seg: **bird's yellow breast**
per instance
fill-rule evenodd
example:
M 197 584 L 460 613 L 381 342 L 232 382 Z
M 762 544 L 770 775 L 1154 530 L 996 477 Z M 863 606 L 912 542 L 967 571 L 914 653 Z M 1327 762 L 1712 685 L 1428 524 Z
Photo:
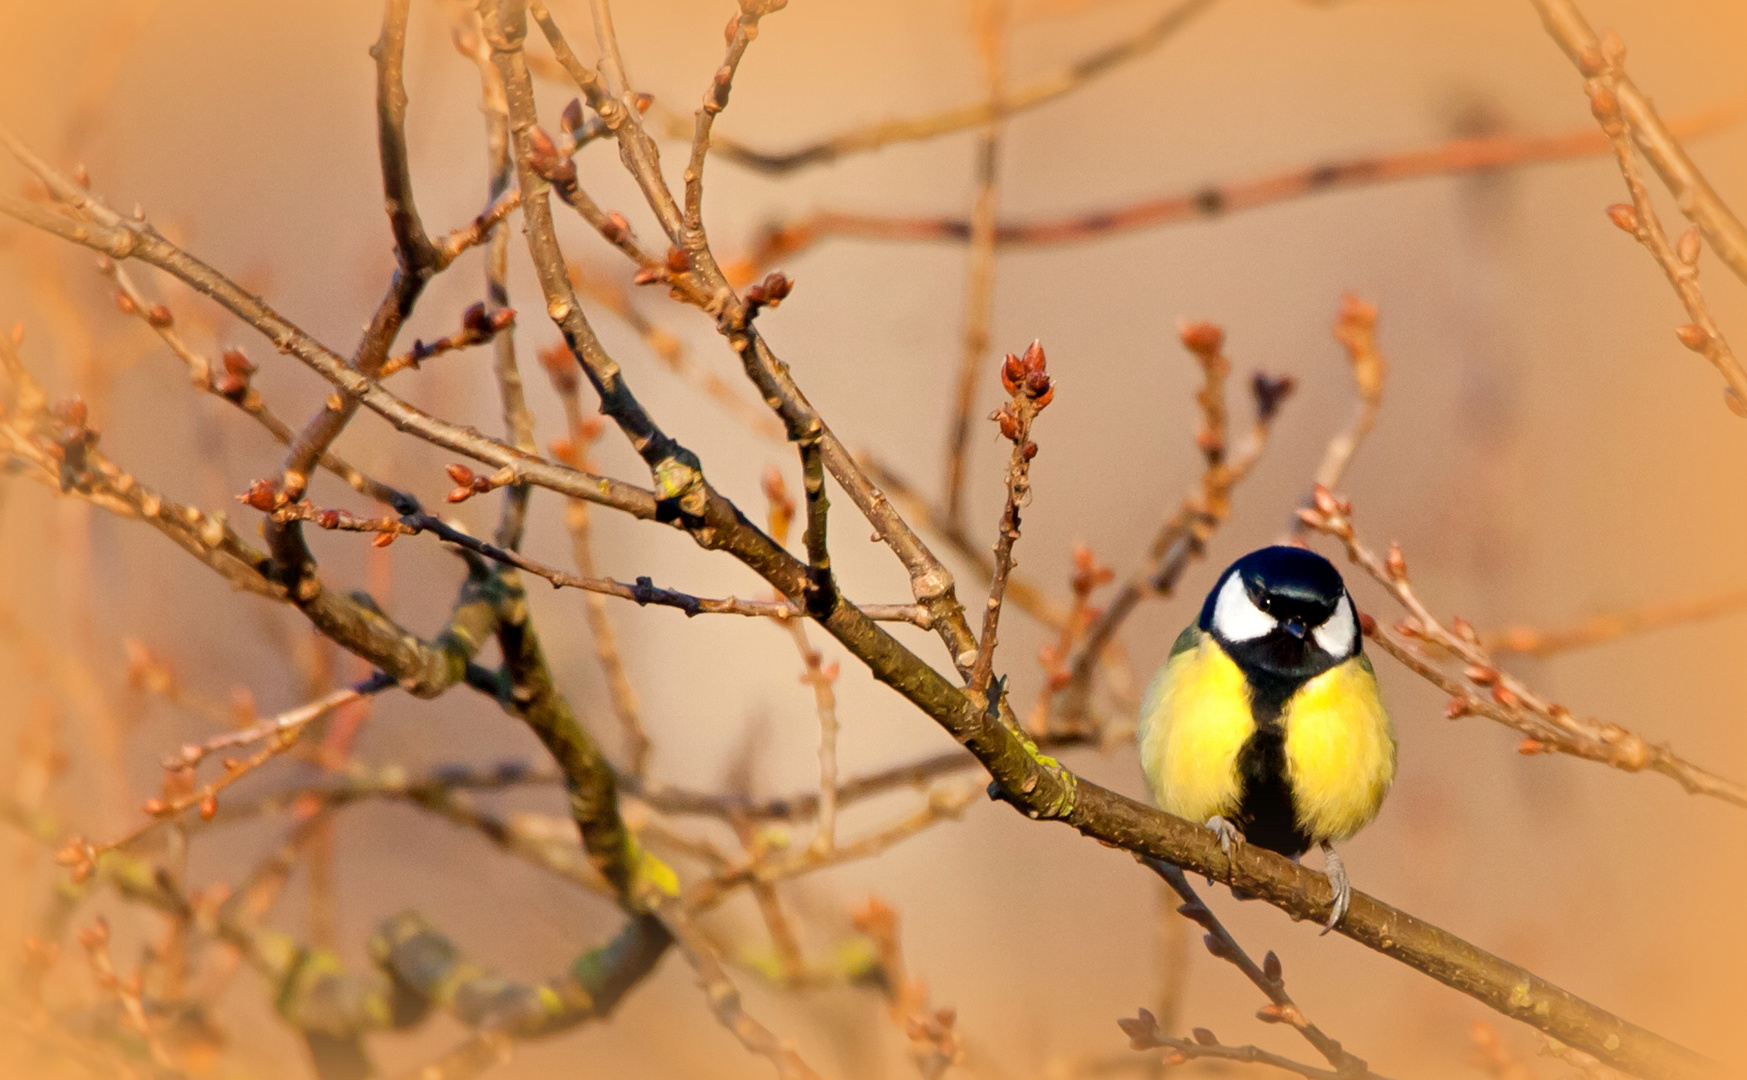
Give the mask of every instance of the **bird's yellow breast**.
M 1307 681 L 1288 701 L 1282 714 L 1289 785 L 1300 826 L 1315 840 L 1342 840 L 1354 834 L 1375 817 L 1396 772 L 1396 740 L 1393 726 L 1383 706 L 1370 663 L 1361 655 Z
M 1251 690 L 1242 671 L 1210 635 L 1202 634 L 1173 655 L 1151 685 L 1137 725 L 1141 762 L 1156 803 L 1167 812 L 1200 823 L 1216 815 L 1230 817 L 1238 813 L 1245 793 L 1239 758 L 1256 729 Z M 1396 772 L 1396 741 L 1392 724 L 1382 704 L 1370 663 L 1360 655 L 1305 682 L 1288 700 L 1276 722 L 1283 733 L 1287 780 L 1298 825 L 1313 842 L 1344 840 L 1374 819 Z
M 1143 768 L 1156 803 L 1164 811 L 1200 823 L 1214 816 L 1235 814 L 1242 794 L 1237 765 L 1239 754 L 1255 728 L 1244 674 L 1210 636 L 1202 636 L 1198 644 L 1173 655 L 1152 683 L 1139 719 L 1138 736 Z

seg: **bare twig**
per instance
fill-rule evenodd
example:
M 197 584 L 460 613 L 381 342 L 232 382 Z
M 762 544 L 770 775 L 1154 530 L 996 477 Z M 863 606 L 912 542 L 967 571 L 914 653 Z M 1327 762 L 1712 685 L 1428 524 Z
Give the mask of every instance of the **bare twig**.
M 977 0 L 972 6 L 973 33 L 982 65 L 986 96 L 991 108 L 991 118 L 982 131 L 977 145 L 975 191 L 970 219 L 960 364 L 948 441 L 944 489 L 945 523 L 957 532 L 965 529 L 964 490 L 980 370 L 990 342 L 995 282 L 995 233 L 1002 126 L 999 109 L 1004 89 L 1007 22 L 1007 0 Z
M 1132 230 L 1205 220 L 1316 194 L 1432 176 L 1461 175 L 1592 156 L 1609 152 L 1607 136 L 1586 129 L 1562 135 L 1465 137 L 1418 149 L 1333 161 L 1245 180 L 1221 183 L 1071 215 L 995 224 L 996 246 L 1045 245 L 1089 241 Z M 902 242 L 968 242 L 973 226 L 967 219 L 897 216 L 827 210 L 769 228 L 751 253 L 732 264 L 736 281 L 750 280 L 775 262 L 831 238 Z M 1681 116 L 1668 123 L 1671 135 L 1694 139 L 1734 125 L 1742 115 L 1742 105 L 1735 103 Z
M 1169 864 L 1153 860 L 1141 860 L 1163 879 L 1184 901 L 1179 913 L 1202 927 L 1206 932 L 1204 943 L 1212 955 L 1233 965 L 1270 1000 L 1257 1014 L 1264 1023 L 1284 1023 L 1291 1027 L 1316 1049 L 1341 1077 L 1374 1077 L 1364 1060 L 1353 1055 L 1309 1020 L 1286 991 L 1278 958 L 1270 951 L 1260 965 L 1254 962 L 1192 888 L 1181 870 Z
M 692 966 L 712 1011 L 718 1019 L 750 1052 L 769 1060 L 782 1080 L 819 1080 L 818 1075 L 799 1055 L 790 1040 L 780 1039 L 744 1010 L 739 993 L 709 944 L 691 923 L 689 918 L 677 903 L 665 903 L 658 909 L 661 917 Z
M 1570 625 L 1545 629 L 1528 626 L 1517 626 L 1482 635 L 1482 645 L 1492 653 L 1518 653 L 1540 657 L 1608 642 L 1618 638 L 1712 618 L 1747 608 L 1747 589 L 1735 589 L 1700 598 L 1652 604 L 1623 611 L 1593 616 Z
M 1607 210 L 1614 224 L 1637 239 L 1651 254 L 1668 278 L 1691 321 L 1675 331 L 1680 342 L 1712 363 L 1726 380 L 1725 402 L 1736 415 L 1747 417 L 1747 376 L 1711 314 L 1697 282 L 1701 229 L 1697 224 L 1676 242 L 1669 241 L 1641 176 L 1631 138 L 1633 133 L 1620 100 L 1626 86 L 1623 65 L 1625 46 L 1611 31 L 1598 47 L 1584 52 L 1582 62 L 1592 111 L 1609 140 L 1631 197 L 1631 205 L 1617 204 Z
M 1096 50 L 1055 73 L 994 98 L 915 117 L 885 121 L 856 128 L 786 152 L 762 152 L 723 138 L 714 139 L 714 151 L 730 161 L 762 172 L 780 174 L 901 142 L 915 141 L 979 127 L 1062 97 L 1126 62 L 1143 56 L 1171 37 L 1211 4 L 1213 0 L 1181 0 L 1133 34 Z
M 1388 365 L 1376 346 L 1375 329 L 1378 313 L 1376 307 L 1349 294 L 1344 297 L 1334 328 L 1334 336 L 1347 353 L 1358 396 L 1351 422 L 1332 438 L 1314 475 L 1313 484 L 1332 491 L 1337 488 L 1358 448 L 1374 427 L 1381 406 Z M 1290 524 L 1293 536 L 1303 537 L 1310 527 L 1295 514 Z M 1314 506 L 1313 494 L 1306 494 L 1303 506 Z
M 1001 369 L 1001 380 L 1011 399 L 991 417 L 1013 446 L 1006 474 L 1006 493 L 994 551 L 994 569 L 975 661 L 966 685 L 973 695 L 990 697 L 994 657 L 1006 585 L 1014 563 L 1013 549 L 1019 537 L 1021 508 L 1030 502 L 1029 467 L 1039 448 L 1029 437 L 1037 415 L 1052 401 L 1055 391 L 1041 343 L 1034 341 L 1021 356 L 1006 354 Z
M 1699 228 L 1715 252 L 1737 275 L 1747 282 L 1747 227 L 1729 210 L 1680 145 L 1679 139 L 1693 134 L 1681 130 L 1678 121 L 1663 122 L 1650 101 L 1621 71 L 1611 86 L 1632 136 L 1677 201 L 1683 213 Z M 1572 0 L 1534 0 L 1547 30 L 1588 79 L 1605 63 L 1603 42 L 1599 40 Z
M 1674 779 L 1690 793 L 1707 795 L 1747 808 L 1747 786 L 1717 776 L 1615 724 L 1577 717 L 1563 706 L 1543 698 L 1514 677 L 1500 671 L 1472 627 L 1460 619 L 1449 630 L 1433 617 L 1412 588 L 1401 551 L 1392 544 L 1387 558 L 1380 558 L 1359 540 L 1350 517 L 1351 506 L 1319 486 L 1315 506 L 1300 512 L 1309 527 L 1344 543 L 1350 560 L 1360 565 L 1404 607 L 1409 615 L 1391 632 L 1372 622 L 1369 632 L 1373 639 L 1412 669 L 1452 696 L 1447 715 L 1481 714 L 1526 735 L 1519 748 L 1524 754 L 1558 752 L 1600 762 L 1629 773 L 1649 769 Z M 1422 641 L 1465 664 L 1461 679 L 1448 674 L 1414 644 Z
M 1084 634 L 1083 643 L 1070 668 L 1072 674 L 1060 697 L 1062 718 L 1077 722 L 1085 717 L 1090 706 L 1091 680 L 1101 656 L 1126 618 L 1145 596 L 1168 596 L 1187 567 L 1202 556 L 1207 540 L 1229 513 L 1231 493 L 1253 467 L 1264 450 L 1276 411 L 1296 386 L 1290 377 L 1275 379 L 1256 373 L 1250 383 L 1256 416 L 1248 438 L 1231 453 L 1228 446 L 1224 384 L 1230 366 L 1223 353 L 1224 331 L 1205 322 L 1183 324 L 1179 335 L 1204 372 L 1204 385 L 1198 396 L 1202 420 L 1196 439 L 1206 463 L 1197 485 L 1154 538 L 1147 565 L 1133 574 Z

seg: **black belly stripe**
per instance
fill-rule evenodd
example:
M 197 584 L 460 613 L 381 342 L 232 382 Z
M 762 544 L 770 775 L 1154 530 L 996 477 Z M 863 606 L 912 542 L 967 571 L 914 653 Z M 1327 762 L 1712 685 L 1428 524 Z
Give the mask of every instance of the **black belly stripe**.
M 1253 670 L 1245 672 L 1256 729 L 1239 752 L 1238 763 L 1241 793 L 1236 825 L 1249 843 L 1293 858 L 1303 854 L 1311 845 L 1311 839 L 1297 819 L 1288 778 L 1281 716 L 1288 700 L 1302 684 L 1302 680 L 1286 679 Z

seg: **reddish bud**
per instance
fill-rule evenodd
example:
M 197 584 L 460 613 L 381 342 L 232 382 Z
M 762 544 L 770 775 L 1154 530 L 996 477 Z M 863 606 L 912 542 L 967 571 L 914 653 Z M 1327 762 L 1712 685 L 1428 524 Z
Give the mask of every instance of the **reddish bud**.
M 138 313 L 139 309 L 132 299 L 126 293 L 116 292 L 114 302 L 117 310 L 124 315 L 133 315 Z
M 583 116 L 582 105 L 579 99 L 573 98 L 565 107 L 561 114 L 560 121 L 560 130 L 565 133 L 572 133 L 583 126 Z
M 246 379 L 251 376 L 257 369 L 242 350 L 233 347 L 225 349 L 221 356 L 222 363 L 226 371 L 241 378 Z
M 1681 262 L 1688 266 L 1695 265 L 1701 253 L 1701 241 L 1700 234 L 1696 226 L 1692 226 L 1683 232 L 1676 245 L 1676 253 Z
M 151 817 L 161 817 L 170 811 L 169 805 L 162 799 L 154 797 L 146 800 L 142 805 L 142 812 Z
M 1182 344 L 1191 351 L 1202 356 L 1210 356 L 1216 353 L 1223 347 L 1224 330 L 1215 324 L 1204 321 L 1179 323 L 1179 334 Z
M 1454 720 L 1471 713 L 1471 703 L 1466 697 L 1454 696 L 1448 700 L 1445 710 L 1446 719 Z
M 275 509 L 279 501 L 279 493 L 273 481 L 265 479 L 255 479 L 245 493 L 236 497 L 240 502 L 260 511 L 267 512 Z
M 216 793 L 208 791 L 199 802 L 199 816 L 204 821 L 210 822 L 216 815 L 218 807 Z
M 1498 680 L 1499 675 L 1497 671 L 1489 667 L 1478 665 L 1474 665 L 1466 668 L 1464 672 L 1465 677 L 1475 684 L 1483 686 L 1490 686 Z
M 1021 453 L 1024 460 L 1027 461 L 1034 459 L 1039 449 L 1038 444 L 1032 441 L 1027 441 L 1021 449 Z
M 1521 701 L 1516 693 L 1501 683 L 1492 685 L 1491 696 L 1501 705 L 1507 708 L 1515 708 Z
M 1546 752 L 1547 748 L 1540 740 L 1531 737 L 1523 739 L 1519 744 L 1518 749 L 1519 754 L 1532 755 Z
M 316 522 L 322 529 L 336 529 L 340 523 L 340 515 L 337 510 L 327 509 L 319 512 L 316 516 Z
M 1478 633 L 1472 625 L 1465 619 L 1459 616 L 1454 616 L 1451 621 L 1452 628 L 1457 637 L 1469 644 L 1479 644 L 1480 638 Z
M 647 113 L 653 102 L 653 95 L 645 92 L 636 93 L 634 104 L 639 114 L 643 114 Z
M 1367 613 L 1361 612 L 1359 616 L 1360 627 L 1363 634 L 1368 637 L 1375 637 L 1377 630 L 1377 624 L 1375 618 Z
M 1623 231 L 1635 236 L 1640 226 L 1640 221 L 1635 207 L 1630 204 L 1622 203 L 1617 203 L 1608 206 L 1606 211 L 1609 218 L 1614 225 Z
M 78 932 L 78 939 L 81 945 L 87 949 L 94 951 L 107 945 L 110 939 L 110 928 L 104 916 L 98 916 L 91 925 Z
M 1592 113 L 1610 134 L 1614 134 L 1620 122 L 1620 109 L 1618 99 L 1612 90 L 1599 81 L 1591 80 L 1587 86 L 1591 104 Z
M 1025 370 L 1018 356 L 1010 353 L 1005 356 L 1001 369 L 1001 379 L 1003 387 L 1009 394 L 1015 395 L 1019 393 L 1021 382 L 1025 375 Z
M 1398 543 L 1391 541 L 1386 560 L 1386 570 L 1391 579 L 1399 583 L 1405 581 L 1407 577 L 1407 569 L 1404 557 L 1401 552 Z
M 169 328 L 173 323 L 173 317 L 169 309 L 164 304 L 157 304 L 152 307 L 147 314 L 147 318 L 150 325 L 156 328 Z
M 470 487 L 475 479 L 475 475 L 469 467 L 459 463 L 452 463 L 446 467 L 446 472 L 450 479 L 459 486 Z
M 1686 324 L 1677 328 L 1676 333 L 1677 338 L 1685 347 L 1696 352 L 1703 352 L 1711 342 L 1711 335 L 1701 326 L 1694 324 Z
M 381 532 L 372 541 L 372 547 L 377 548 L 385 548 L 391 545 L 395 541 L 397 534 L 393 532 Z
M 678 247 L 670 247 L 665 255 L 664 265 L 670 274 L 680 274 L 686 272 L 690 267 L 690 254 Z

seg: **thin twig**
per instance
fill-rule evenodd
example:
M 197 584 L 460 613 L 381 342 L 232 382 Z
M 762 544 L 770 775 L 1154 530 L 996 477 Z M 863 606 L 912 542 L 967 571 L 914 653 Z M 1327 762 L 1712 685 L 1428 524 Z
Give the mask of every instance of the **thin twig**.
M 1633 137 L 1689 219 L 1698 226 L 1715 252 L 1737 275 L 1747 282 L 1747 227 L 1728 209 L 1688 156 L 1678 140 L 1695 136 L 1677 121 L 1663 122 L 1648 98 L 1621 71 L 1614 89 Z M 1534 0 L 1547 31 L 1588 78 L 1604 50 L 1601 43 L 1572 0 Z
M 1482 645 L 1492 653 L 1518 653 L 1542 658 L 1554 654 L 1604 643 L 1623 637 L 1712 618 L 1747 608 L 1747 589 L 1734 589 L 1701 598 L 1659 603 L 1591 617 L 1570 625 L 1545 629 L 1528 626 L 1517 626 L 1482 635 Z
M 1419 149 L 1338 160 L 1243 180 L 1218 183 L 1069 215 L 998 222 L 994 229 L 996 246 L 1030 246 L 1091 241 L 1133 230 L 1208 220 L 1312 195 L 1433 176 L 1462 175 L 1593 156 L 1609 152 L 1607 136 L 1588 128 L 1562 135 L 1463 137 Z M 894 242 L 969 242 L 973 225 L 965 219 L 884 215 L 846 211 L 824 210 L 767 229 L 752 252 L 733 263 L 735 281 L 750 280 L 777 260 L 790 257 L 826 239 L 839 238 Z M 1738 123 L 1744 110 L 1738 102 L 1683 115 L 1667 124 L 1672 136 L 1697 139 Z
M 946 457 L 944 509 L 946 526 L 957 531 L 965 528 L 964 492 L 980 369 L 990 344 L 995 282 L 995 233 L 1002 126 L 999 109 L 1004 89 L 1007 18 L 1007 0 L 977 0 L 972 5 L 973 32 L 983 71 L 985 92 L 992 116 L 981 132 L 976 151 L 976 173 L 967 261 L 961 355 Z
M 1101 47 L 1060 70 L 1000 96 L 928 114 L 866 125 L 784 152 L 762 152 L 720 137 L 713 141 L 714 152 L 730 161 L 761 172 L 781 174 L 901 142 L 917 141 L 979 127 L 1047 103 L 1072 92 L 1129 61 L 1145 55 L 1170 38 L 1212 4 L 1212 0 L 1181 0 L 1131 35 Z
M 1392 544 L 1387 558 L 1380 558 L 1360 541 L 1352 524 L 1350 504 L 1318 487 L 1315 506 L 1300 512 L 1309 527 L 1344 543 L 1349 559 L 1362 567 L 1397 600 L 1409 615 L 1391 632 L 1371 622 L 1369 635 L 1399 660 L 1452 696 L 1447 715 L 1480 714 L 1522 732 L 1526 737 L 1518 749 L 1525 754 L 1558 752 L 1600 762 L 1629 773 L 1650 769 L 1673 779 L 1690 793 L 1708 795 L 1747 809 L 1747 786 L 1719 777 L 1615 724 L 1577 717 L 1563 706 L 1543 698 L 1514 677 L 1500 670 L 1472 627 L 1460 619 L 1449 630 L 1433 617 L 1412 588 L 1401 552 Z M 1413 644 L 1420 640 L 1465 664 L 1461 680 L 1448 674 Z

